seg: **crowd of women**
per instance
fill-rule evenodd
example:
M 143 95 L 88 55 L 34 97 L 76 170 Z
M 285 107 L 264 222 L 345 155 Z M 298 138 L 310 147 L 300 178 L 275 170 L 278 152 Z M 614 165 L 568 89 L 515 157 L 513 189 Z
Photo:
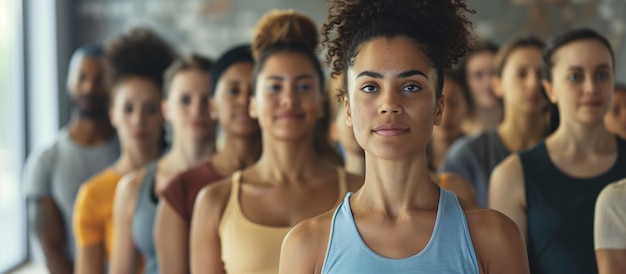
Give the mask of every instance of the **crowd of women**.
M 626 131 L 626 87 L 616 84 L 614 52 L 606 38 L 594 30 L 581 28 L 556 33 L 545 42 L 533 36 L 519 36 L 501 47 L 477 38 L 467 14 L 474 13 L 463 0 L 332 0 L 322 30 L 305 14 L 287 10 L 269 12 L 257 24 L 250 43 L 232 47 L 213 61 L 196 53 L 181 57 L 172 45 L 147 28 L 133 28 L 104 45 L 78 48 L 69 64 L 68 91 L 77 108 L 73 119 L 61 131 L 55 143 L 30 155 L 25 176 L 31 226 L 52 273 L 626 273 L 626 180 Z

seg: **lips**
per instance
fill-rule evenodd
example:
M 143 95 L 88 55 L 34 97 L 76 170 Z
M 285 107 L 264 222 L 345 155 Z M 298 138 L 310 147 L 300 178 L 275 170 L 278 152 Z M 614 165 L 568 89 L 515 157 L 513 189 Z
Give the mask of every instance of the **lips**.
M 249 121 L 251 120 L 251 118 L 247 112 L 237 112 L 239 113 L 234 113 L 233 118 L 234 116 L 234 120 L 242 122 Z
M 388 137 L 392 137 L 401 135 L 406 133 L 410 131 L 410 129 L 400 125 L 392 124 L 385 124 L 387 125 L 382 125 L 372 130 L 373 133 L 380 136 Z
M 293 121 L 302 120 L 304 119 L 305 115 L 301 113 L 289 112 L 291 113 L 286 113 L 278 115 L 276 117 L 277 120 Z

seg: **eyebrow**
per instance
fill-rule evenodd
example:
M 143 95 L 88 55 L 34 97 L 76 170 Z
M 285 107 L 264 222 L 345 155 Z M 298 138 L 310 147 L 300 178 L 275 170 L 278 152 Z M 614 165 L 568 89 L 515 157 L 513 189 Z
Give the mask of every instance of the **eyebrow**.
M 596 71 L 598 69 L 607 69 L 611 67 L 607 64 L 601 64 L 595 67 Z M 567 70 L 582 70 L 584 69 L 580 66 L 571 66 L 567 68 L 569 69 Z
M 265 78 L 268 79 L 280 81 L 284 81 L 286 77 L 274 75 L 271 75 Z M 313 75 L 309 74 L 305 74 L 303 75 L 299 75 L 295 77 L 295 80 L 309 79 L 313 78 Z
M 427 79 L 429 79 L 427 75 L 424 73 L 418 70 L 409 70 L 397 74 L 395 78 L 404 78 L 416 75 L 420 75 L 426 78 Z M 383 78 L 383 76 L 381 73 L 370 71 L 364 71 L 360 73 L 359 73 L 356 78 L 360 78 L 361 77 L 366 76 L 374 78 Z

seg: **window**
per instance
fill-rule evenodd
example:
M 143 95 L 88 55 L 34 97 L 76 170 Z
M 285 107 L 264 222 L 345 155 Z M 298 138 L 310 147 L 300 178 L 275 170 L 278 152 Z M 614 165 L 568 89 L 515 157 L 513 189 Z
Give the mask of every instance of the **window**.
M 27 239 L 25 213 L 25 203 L 22 193 L 22 186 L 21 181 L 25 150 L 24 106 L 23 69 L 22 34 L 22 9 L 20 0 L 0 0 L 0 242 L 2 246 L 0 250 L 0 272 L 5 272 L 10 269 L 25 261 L 27 254 Z

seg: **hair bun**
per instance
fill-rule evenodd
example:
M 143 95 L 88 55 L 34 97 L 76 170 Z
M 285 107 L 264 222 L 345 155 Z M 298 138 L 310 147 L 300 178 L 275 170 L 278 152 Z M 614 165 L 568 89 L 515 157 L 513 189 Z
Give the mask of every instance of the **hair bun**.
M 274 10 L 269 12 L 260 19 L 255 28 L 251 45 L 254 58 L 257 59 L 266 48 L 273 44 L 279 43 L 298 42 L 308 47 L 311 51 L 315 51 L 318 44 L 318 30 L 314 21 L 308 16 L 302 13 L 291 10 Z

